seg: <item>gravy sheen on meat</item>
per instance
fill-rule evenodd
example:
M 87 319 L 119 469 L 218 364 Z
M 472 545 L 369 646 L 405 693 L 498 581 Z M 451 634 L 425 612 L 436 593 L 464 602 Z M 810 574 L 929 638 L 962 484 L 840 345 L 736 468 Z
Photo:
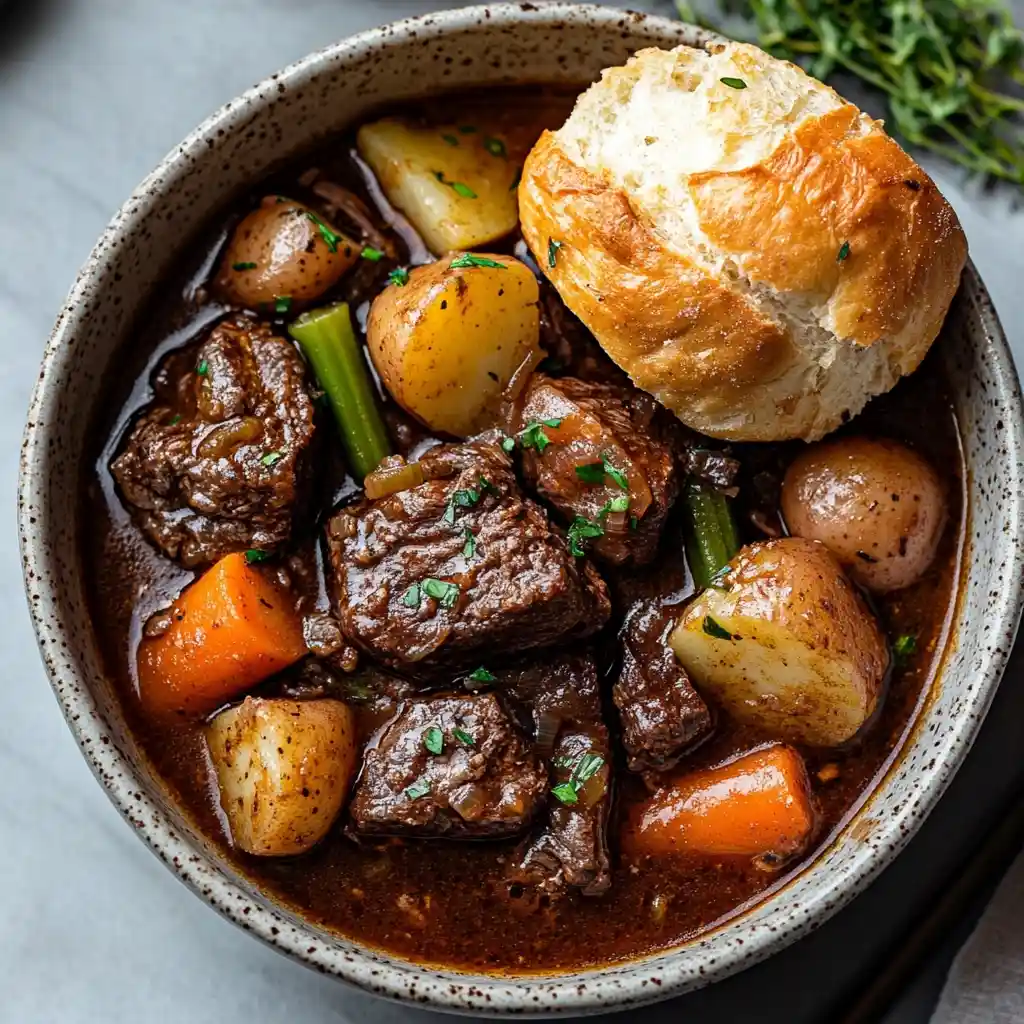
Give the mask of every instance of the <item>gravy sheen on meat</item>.
M 509 185 L 540 132 L 564 121 L 576 93 L 558 88 L 526 87 L 431 99 L 377 115 L 251 190 L 217 217 L 135 327 L 93 433 L 79 505 L 90 602 L 98 643 L 134 734 L 185 816 L 268 896 L 338 934 L 417 962 L 493 972 L 535 972 L 607 964 L 675 946 L 735 912 L 800 868 L 858 804 L 890 759 L 926 693 L 956 593 L 962 511 L 957 426 L 941 370 L 932 359 L 834 435 L 905 447 L 928 472 L 942 530 L 930 562 L 916 557 L 913 583 L 855 604 L 884 638 L 890 663 L 872 717 L 842 746 L 789 741 L 756 708 L 792 699 L 792 682 L 776 662 L 753 697 L 722 666 L 744 665 L 760 629 L 785 618 L 773 579 L 749 595 L 728 571 L 737 550 L 795 532 L 780 510 L 782 485 L 799 494 L 802 444 L 726 444 L 694 433 L 628 380 L 542 275 L 560 246 L 532 254 L 517 231 L 486 235 L 510 216 Z M 752 752 L 780 750 L 806 814 L 782 846 L 751 850 L 691 795 L 702 778 L 723 779 Z M 370 305 L 390 289 L 413 311 L 385 376 L 364 343 Z M 696 598 L 708 603 L 693 661 L 682 664 L 672 634 Z M 457 438 L 430 426 L 430 414 L 449 393 L 467 422 L 488 424 Z M 537 274 L 539 300 L 509 314 L 502 273 Z M 365 480 L 353 471 L 352 443 L 387 448 Z M 202 715 L 174 705 L 174 688 L 186 678 L 202 692 Z M 445 350 L 435 353 L 414 331 L 426 319 Z M 465 307 L 458 324 L 438 319 L 454 294 Z M 663 815 L 656 845 L 642 823 L 652 807 Z M 430 254 L 424 237 L 452 236 L 451 252 Z M 372 321 L 386 350 L 388 325 L 378 306 Z M 499 400 L 473 407 L 481 379 Z M 170 697 L 148 701 L 164 671 Z M 161 666 L 140 688 L 139 663 Z M 444 206 L 444 228 L 422 220 Z M 403 174 L 380 173 L 389 153 Z M 433 259 L 437 274 L 411 273 Z

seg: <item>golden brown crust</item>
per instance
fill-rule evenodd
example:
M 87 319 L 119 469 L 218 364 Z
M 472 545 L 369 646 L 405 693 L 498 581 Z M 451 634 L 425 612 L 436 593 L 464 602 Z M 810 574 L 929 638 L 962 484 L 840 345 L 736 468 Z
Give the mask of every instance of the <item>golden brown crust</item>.
M 737 170 L 709 171 L 680 176 L 680 195 L 690 200 L 701 237 L 682 248 L 607 172 L 581 166 L 555 133 L 545 132 L 527 158 L 519 192 L 522 233 L 562 298 L 637 385 L 653 394 L 691 426 L 713 436 L 741 440 L 813 439 L 827 433 L 918 365 L 940 329 L 966 258 L 966 242 L 955 215 L 930 178 L 874 123 L 843 102 L 823 115 L 804 118 L 761 162 Z M 551 238 L 561 243 L 552 268 L 547 255 Z
M 791 368 L 799 356 L 784 330 L 760 314 L 743 296 L 723 286 L 686 257 L 670 250 L 634 213 L 624 192 L 608 186 L 567 158 L 553 133 L 545 132 L 526 160 L 519 196 L 523 234 L 566 303 L 589 327 L 612 358 L 629 373 L 635 383 L 678 413 L 696 402 L 711 415 L 731 409 L 749 389 Z M 552 268 L 546 254 L 551 239 L 561 242 Z

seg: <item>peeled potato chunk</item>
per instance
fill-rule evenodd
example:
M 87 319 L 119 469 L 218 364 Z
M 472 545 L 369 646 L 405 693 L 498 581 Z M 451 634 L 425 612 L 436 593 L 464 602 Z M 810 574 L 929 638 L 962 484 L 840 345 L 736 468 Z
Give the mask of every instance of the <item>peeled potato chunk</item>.
M 699 689 L 710 695 L 737 719 L 758 725 L 782 740 L 826 747 L 844 744 L 871 717 L 879 699 L 889 659 L 888 648 L 877 623 L 829 550 L 821 543 L 794 537 L 746 546 L 734 559 L 720 587 L 710 587 L 688 606 L 670 638 L 672 649 Z
M 304 204 L 271 194 L 236 226 L 222 256 L 215 280 L 215 289 L 228 300 L 255 310 L 276 308 L 286 312 L 295 304 L 311 302 L 331 288 L 360 257 L 362 246 L 345 236 Z
M 910 586 L 924 575 L 934 558 L 948 517 L 944 489 L 938 474 L 924 458 L 906 446 L 892 440 L 861 437 L 847 437 L 811 445 L 792 462 L 784 478 L 780 505 L 791 534 L 824 542 L 856 582 L 874 592 L 882 593 Z
M 460 438 L 494 424 L 499 398 L 519 369 L 540 358 L 539 337 L 538 285 L 530 269 L 509 255 L 460 253 L 410 271 L 407 283 L 390 285 L 374 299 L 367 324 L 367 341 L 372 360 L 389 393 L 410 413 L 431 428 Z
M 353 712 L 344 704 L 334 700 L 300 700 L 248 698 L 240 705 L 221 712 L 207 725 L 207 741 L 219 784 L 221 805 L 228 819 L 233 844 L 242 851 L 259 856 L 279 856 L 303 853 L 323 838 L 340 811 L 356 771 L 358 752 Z
M 519 174 L 519 164 L 509 157 L 505 141 L 475 127 L 471 132 L 457 125 L 422 126 L 391 117 L 362 126 L 357 133 L 358 154 L 371 166 L 388 200 L 404 213 L 434 253 L 441 254 L 453 249 L 472 248 L 491 242 L 511 232 L 519 222 L 515 184 Z

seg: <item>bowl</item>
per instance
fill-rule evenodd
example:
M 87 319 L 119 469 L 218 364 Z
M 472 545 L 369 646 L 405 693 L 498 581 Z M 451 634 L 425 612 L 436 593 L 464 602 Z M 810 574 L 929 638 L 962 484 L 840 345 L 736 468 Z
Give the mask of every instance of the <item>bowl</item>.
M 209 217 L 255 179 L 383 104 L 433 91 L 500 83 L 589 80 L 643 46 L 702 42 L 706 32 L 657 17 L 589 5 L 521 3 L 475 7 L 403 21 L 344 40 L 289 66 L 227 104 L 173 150 L 131 196 L 104 233 L 79 274 L 49 341 L 28 416 L 20 470 L 20 533 L 25 585 L 42 655 L 60 706 L 87 761 L 123 816 L 160 859 L 213 908 L 281 951 L 324 973 L 383 996 L 445 1010 L 491 1014 L 583 1014 L 644 1004 L 705 985 L 768 956 L 820 924 L 864 888 L 894 858 L 933 807 L 967 753 L 999 683 L 1014 637 L 1022 600 L 1024 523 L 1022 399 L 1008 346 L 981 280 L 969 265 L 939 347 L 950 377 L 963 433 L 969 519 L 959 600 L 953 616 L 950 645 L 927 699 L 901 748 L 860 808 L 819 857 L 761 902 L 676 950 L 595 970 L 528 976 L 481 976 L 419 966 L 327 933 L 265 897 L 234 871 L 174 807 L 128 730 L 99 657 L 83 589 L 76 494 L 85 465 L 86 428 L 102 400 L 104 376 L 152 292 Z

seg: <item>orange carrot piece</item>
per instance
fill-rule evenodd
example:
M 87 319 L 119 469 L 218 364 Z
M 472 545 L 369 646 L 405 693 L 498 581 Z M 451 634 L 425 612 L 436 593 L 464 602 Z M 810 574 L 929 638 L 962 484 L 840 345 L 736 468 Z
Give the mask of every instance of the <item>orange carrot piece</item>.
M 751 752 L 716 768 L 695 772 L 662 788 L 645 803 L 634 820 L 628 843 L 636 852 L 657 855 L 672 853 L 692 853 L 716 856 L 731 855 L 788 857 L 805 849 L 815 829 L 816 815 L 808 776 L 802 757 L 793 748 L 779 744 Z
M 247 563 L 244 554 L 226 555 L 181 594 L 171 609 L 172 624 L 162 635 L 141 643 L 137 662 L 140 693 L 144 705 L 155 712 L 207 712 L 306 655 L 301 622 L 288 594 Z

